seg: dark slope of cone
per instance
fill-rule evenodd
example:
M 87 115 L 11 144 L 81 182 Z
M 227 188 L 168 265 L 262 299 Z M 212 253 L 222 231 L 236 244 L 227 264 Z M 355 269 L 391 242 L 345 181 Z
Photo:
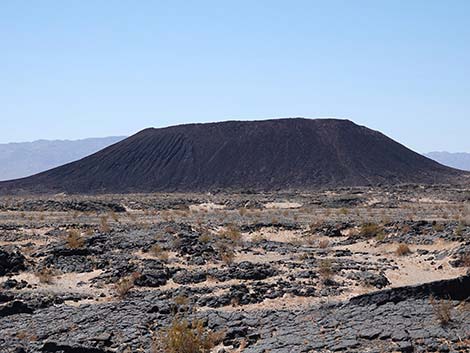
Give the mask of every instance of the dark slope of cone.
M 305 119 L 298 118 L 258 121 L 231 121 L 218 123 L 182 125 L 159 129 L 147 129 L 81 160 L 26 178 L 0 183 L 0 193 L 114 193 L 168 191 L 208 191 L 218 189 L 243 190 L 305 189 L 323 187 L 351 186 L 408 183 L 448 183 L 461 176 L 462 172 L 441 165 L 408 149 L 380 133 L 345 120 L 327 119 Z

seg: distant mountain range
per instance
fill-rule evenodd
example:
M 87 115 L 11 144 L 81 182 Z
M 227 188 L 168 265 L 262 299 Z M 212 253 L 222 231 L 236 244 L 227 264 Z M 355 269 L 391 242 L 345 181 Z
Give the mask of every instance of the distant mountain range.
M 72 141 L 66 140 L 40 140 L 32 142 L 0 144 L 0 180 L 6 180 L 24 177 L 38 173 L 85 157 L 125 138 L 126 137 L 107 137 L 103 138 L 90 138 Z
M 424 155 L 432 159 L 437 161 L 442 164 L 458 169 L 470 171 L 470 153 L 466 153 L 460 152 L 461 153 L 439 152 L 432 152 L 424 154 Z
M 386 184 L 417 183 L 435 184 L 456 182 L 467 175 L 463 172 L 447 167 L 410 150 L 379 132 L 346 120 L 294 118 L 258 121 L 232 121 L 204 124 L 189 124 L 156 129 L 149 128 L 83 159 L 27 178 L 0 183 L 0 194 L 35 193 L 119 193 L 169 191 L 264 190 L 296 190 L 343 186 L 360 186 Z

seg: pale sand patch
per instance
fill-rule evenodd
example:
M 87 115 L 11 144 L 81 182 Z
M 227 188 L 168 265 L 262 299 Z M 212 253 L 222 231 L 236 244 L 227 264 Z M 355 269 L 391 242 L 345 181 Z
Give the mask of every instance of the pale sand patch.
M 390 287 L 396 287 L 420 284 L 445 279 L 450 279 L 466 274 L 466 269 L 462 268 L 455 268 L 449 265 L 447 257 L 442 260 L 435 260 L 434 266 L 428 261 L 423 260 L 428 255 L 420 256 L 416 252 L 420 249 L 431 251 L 436 251 L 450 250 L 459 246 L 459 242 L 449 242 L 438 239 L 434 244 L 428 245 L 408 245 L 412 253 L 405 256 L 399 256 L 395 253 L 398 243 L 376 245 L 372 242 L 363 241 L 350 245 L 337 247 L 337 249 L 348 249 L 355 253 L 352 258 L 358 260 L 364 260 L 364 254 L 356 254 L 359 253 L 364 253 L 376 258 L 375 261 L 380 261 L 379 258 L 387 258 L 393 260 L 398 268 L 397 270 L 388 270 L 384 273 L 391 283 Z M 439 265 L 443 268 L 438 270 Z M 372 257 L 369 261 L 374 261 Z
M 423 197 L 421 198 L 411 198 L 410 200 L 411 202 L 426 203 L 447 204 L 451 203 L 450 202 L 450 201 L 438 199 L 435 199 L 427 197 Z
M 303 207 L 301 203 L 291 202 L 269 202 L 271 203 L 266 203 L 265 206 L 266 209 L 295 209 Z
M 189 210 L 193 212 L 205 211 L 209 211 L 222 210 L 226 208 L 226 206 L 209 202 L 210 203 L 204 203 L 196 205 L 191 205 L 189 206 Z
M 258 230 L 251 233 L 247 233 L 243 234 L 244 239 L 248 241 L 253 241 L 253 239 L 264 239 L 277 242 L 281 242 L 288 243 L 301 239 L 302 231 L 293 231 L 280 229 L 276 229 L 269 227 L 263 227 Z
M 289 260 L 292 258 L 292 254 L 286 255 L 282 255 L 276 252 L 265 252 L 261 249 L 252 249 L 260 251 L 256 253 L 236 253 L 235 260 L 233 261 L 237 263 L 245 261 L 258 264 L 269 263 L 274 263 L 278 261 L 285 260 Z
M 61 274 L 53 277 L 53 282 L 49 284 L 40 283 L 39 279 L 34 273 L 28 272 L 23 272 L 17 275 L 9 277 L 8 276 L 0 277 L 0 283 L 10 278 L 14 279 L 18 281 L 24 280 L 33 285 L 37 285 L 36 291 L 45 291 L 53 293 L 65 293 L 63 292 L 82 293 L 101 292 L 104 290 L 93 288 L 89 283 L 89 281 L 103 273 L 103 270 L 95 270 L 91 272 L 81 273 L 71 273 Z M 77 284 L 81 282 L 85 282 L 81 287 Z

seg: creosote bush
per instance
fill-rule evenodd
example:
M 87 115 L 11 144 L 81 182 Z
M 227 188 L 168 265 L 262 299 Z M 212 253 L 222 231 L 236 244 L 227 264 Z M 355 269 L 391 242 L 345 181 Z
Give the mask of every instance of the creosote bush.
M 332 261 L 328 259 L 324 259 L 319 262 L 318 268 L 318 272 L 321 278 L 324 282 L 331 280 L 334 275 L 334 271 L 332 265 Z
M 212 240 L 212 236 L 209 231 L 204 230 L 203 232 L 202 230 L 200 237 L 199 235 L 198 241 L 202 243 L 207 243 Z
M 169 258 L 169 254 L 168 251 L 164 250 L 160 245 L 156 244 L 153 246 L 152 246 L 150 250 L 152 254 L 163 262 L 168 262 Z
M 229 240 L 235 244 L 239 244 L 241 241 L 242 237 L 239 229 L 234 225 L 230 224 L 231 225 L 228 225 L 226 230 L 223 231 L 219 234 L 221 238 Z
M 138 273 L 133 273 L 132 275 L 122 278 L 116 283 L 114 287 L 116 295 L 120 298 L 124 298 L 135 285 L 135 280 L 141 275 Z
M 217 244 L 217 250 L 221 260 L 227 265 L 229 265 L 233 263 L 235 258 L 235 253 L 230 247 L 230 246 L 222 242 Z
M 403 256 L 411 254 L 411 251 L 407 244 L 399 244 L 396 249 L 395 252 L 398 256 Z
M 73 249 L 83 248 L 85 241 L 83 237 L 81 235 L 80 231 L 75 229 L 73 229 L 68 232 L 67 238 L 66 236 L 66 241 L 68 248 Z
M 224 337 L 224 333 L 214 332 L 204 327 L 203 322 L 199 320 L 189 323 L 188 320 L 176 317 L 168 328 L 156 333 L 153 338 L 152 353 L 209 353 L 215 346 L 221 342 Z
M 363 223 L 359 231 L 359 235 L 363 237 L 370 238 L 375 237 L 382 233 L 383 233 L 383 228 L 378 225 L 375 223 Z

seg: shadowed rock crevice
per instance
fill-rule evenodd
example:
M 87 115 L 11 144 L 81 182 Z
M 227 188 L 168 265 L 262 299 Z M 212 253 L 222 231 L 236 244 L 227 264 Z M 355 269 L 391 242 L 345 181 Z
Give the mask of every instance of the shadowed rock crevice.
M 412 286 L 406 286 L 384 290 L 355 297 L 350 299 L 350 304 L 361 305 L 370 305 L 374 304 L 381 305 L 390 302 L 396 303 L 413 298 L 417 299 L 422 298 L 431 297 L 454 300 L 465 300 L 470 298 L 470 277 L 469 275 L 452 279 L 436 281 L 428 283 Z

